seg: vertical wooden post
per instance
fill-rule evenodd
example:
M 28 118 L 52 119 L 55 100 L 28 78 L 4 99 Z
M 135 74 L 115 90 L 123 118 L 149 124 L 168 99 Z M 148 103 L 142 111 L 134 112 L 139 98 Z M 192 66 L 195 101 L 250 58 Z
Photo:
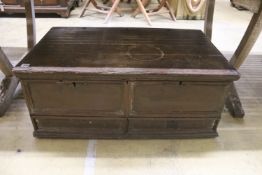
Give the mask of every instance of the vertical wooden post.
M 215 0 L 207 0 L 206 5 L 205 15 L 204 30 L 205 33 L 211 40 L 212 36 L 212 32 L 213 20 L 214 12 L 215 4 Z
M 36 38 L 35 25 L 35 15 L 34 4 L 34 0 L 24 0 L 25 10 L 26 19 L 27 25 L 27 44 L 29 49 L 32 49 L 36 42 Z

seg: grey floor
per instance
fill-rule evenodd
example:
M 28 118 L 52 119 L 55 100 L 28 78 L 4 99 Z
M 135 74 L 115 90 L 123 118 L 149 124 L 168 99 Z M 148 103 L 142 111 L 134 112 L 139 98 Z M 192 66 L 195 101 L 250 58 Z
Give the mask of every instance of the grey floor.
M 237 83 L 237 88 L 246 113 L 245 119 L 233 119 L 225 109 L 218 129 L 219 137 L 212 139 L 163 140 L 65 140 L 37 139 L 32 136 L 33 130 L 25 102 L 21 96 L 16 97 L 10 108 L 4 117 L 0 119 L 0 175 L 32 174 L 56 174 L 70 175 L 74 174 L 93 175 L 140 175 L 153 174 L 180 175 L 262 175 L 262 169 L 262 58 L 261 49 L 262 43 L 261 35 L 251 54 L 240 70 L 242 77 Z M 213 41 L 218 48 L 229 57 L 235 49 L 245 30 L 247 24 L 251 17 L 251 12 L 240 12 L 230 7 L 227 0 L 218 0 L 216 4 Z M 95 15 L 78 18 L 77 15 L 82 7 L 73 10 L 71 17 L 67 19 L 55 18 L 37 18 L 37 37 L 38 41 L 52 26 L 99 26 L 110 27 L 114 26 L 127 27 L 149 27 L 142 16 L 137 19 L 132 19 L 128 14 L 121 18 L 114 16 L 109 24 L 103 24 L 103 15 Z M 0 44 L 15 64 L 23 53 L 26 46 L 25 18 L 16 18 L 0 17 Z M 153 27 L 182 28 L 193 28 L 202 29 L 203 21 L 181 21 L 173 22 L 166 16 L 152 17 Z M 14 51 L 12 47 L 23 47 Z

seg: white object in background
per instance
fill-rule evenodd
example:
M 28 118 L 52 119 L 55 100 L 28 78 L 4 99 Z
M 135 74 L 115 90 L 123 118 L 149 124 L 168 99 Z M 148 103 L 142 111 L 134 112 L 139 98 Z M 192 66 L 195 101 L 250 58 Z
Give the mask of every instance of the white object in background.
M 4 9 L 4 3 L 0 0 L 0 11 L 2 11 L 3 13 Z
M 192 13 L 195 13 L 199 11 L 205 3 L 206 0 L 186 0 L 186 3 L 189 9 Z

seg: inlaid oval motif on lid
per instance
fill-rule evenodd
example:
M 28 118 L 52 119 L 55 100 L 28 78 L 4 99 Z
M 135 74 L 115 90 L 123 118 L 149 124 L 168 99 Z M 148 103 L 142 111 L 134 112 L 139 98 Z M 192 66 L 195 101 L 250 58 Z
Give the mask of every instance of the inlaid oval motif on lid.
M 163 51 L 159 48 L 152 45 L 133 45 L 135 46 L 131 46 L 128 48 L 127 55 L 132 59 L 138 61 L 155 61 L 163 59 L 164 55 L 165 55 Z

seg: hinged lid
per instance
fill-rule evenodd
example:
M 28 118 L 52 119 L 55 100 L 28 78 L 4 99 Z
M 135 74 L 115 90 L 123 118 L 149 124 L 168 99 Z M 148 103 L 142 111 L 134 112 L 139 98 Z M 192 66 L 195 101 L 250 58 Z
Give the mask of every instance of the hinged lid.
M 153 75 L 160 76 L 164 75 L 173 76 L 200 76 L 228 76 L 227 78 L 234 80 L 239 77 L 238 73 L 228 62 L 224 57 L 201 31 L 197 30 L 154 29 L 150 28 L 86 28 L 60 27 L 58 28 L 52 28 L 44 37 L 24 58 L 17 66 L 14 70 L 16 74 L 39 72 L 75 72 L 89 74 L 115 74 L 128 75 L 139 74 L 140 76 Z

